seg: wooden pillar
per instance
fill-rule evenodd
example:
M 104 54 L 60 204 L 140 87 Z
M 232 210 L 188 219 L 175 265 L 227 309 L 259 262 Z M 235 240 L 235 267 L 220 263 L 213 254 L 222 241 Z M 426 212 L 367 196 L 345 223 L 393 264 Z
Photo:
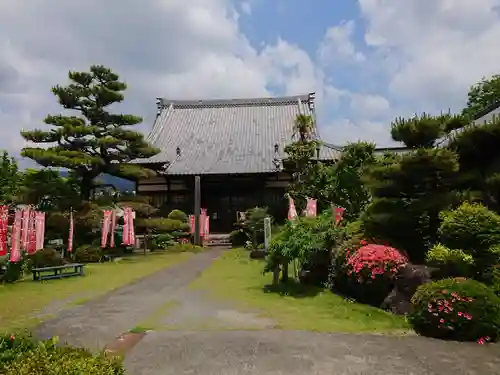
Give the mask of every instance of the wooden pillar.
M 200 225 L 201 198 L 201 181 L 200 176 L 195 176 L 194 193 L 194 205 L 195 227 L 195 234 L 194 241 L 195 245 L 201 246 Z

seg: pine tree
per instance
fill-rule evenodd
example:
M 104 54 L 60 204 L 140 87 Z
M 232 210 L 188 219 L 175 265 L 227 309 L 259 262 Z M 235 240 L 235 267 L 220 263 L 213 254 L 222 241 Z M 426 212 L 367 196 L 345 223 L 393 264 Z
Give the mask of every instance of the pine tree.
M 156 172 L 128 162 L 138 158 L 148 158 L 160 152 L 148 144 L 141 133 L 128 129 L 128 127 L 142 122 L 142 118 L 132 115 L 111 113 L 109 107 L 115 103 L 122 102 L 124 98 L 123 92 L 127 87 L 124 82 L 119 81 L 119 76 L 106 67 L 99 65 L 92 65 L 89 72 L 69 72 L 70 84 L 64 87 L 57 85 L 51 89 L 63 108 L 79 112 L 79 116 L 61 115 L 48 115 L 43 122 L 54 127 L 49 130 L 22 131 L 21 134 L 26 140 L 49 147 L 27 147 L 22 150 L 22 156 L 30 158 L 45 167 L 65 168 L 73 171 L 80 183 L 81 198 L 85 201 L 89 200 L 95 178 L 102 173 L 124 178 L 136 178 L 153 176 Z
M 18 166 L 17 162 L 14 158 L 10 157 L 7 151 L 3 151 L 3 153 L 0 157 L 0 204 L 9 204 L 16 200 L 19 192 L 19 188 L 22 175 L 18 170 Z

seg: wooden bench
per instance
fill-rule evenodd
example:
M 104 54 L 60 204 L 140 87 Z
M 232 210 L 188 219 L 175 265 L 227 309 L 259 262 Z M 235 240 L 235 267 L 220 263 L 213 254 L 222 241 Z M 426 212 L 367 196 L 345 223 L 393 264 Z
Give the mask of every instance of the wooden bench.
M 83 276 L 84 274 L 83 270 L 84 264 L 74 263 L 59 266 L 36 268 L 32 268 L 33 278 L 34 281 L 40 281 L 44 280 L 59 279 L 68 277 L 79 276 Z

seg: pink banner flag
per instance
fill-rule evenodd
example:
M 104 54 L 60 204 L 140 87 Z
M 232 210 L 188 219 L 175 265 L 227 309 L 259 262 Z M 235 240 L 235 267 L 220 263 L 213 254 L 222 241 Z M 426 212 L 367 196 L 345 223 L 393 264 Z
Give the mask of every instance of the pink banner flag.
M 29 214 L 28 237 L 27 250 L 28 254 L 34 254 L 36 251 L 36 227 L 35 229 L 36 221 L 36 216 L 37 212 L 33 209 L 31 209 Z
M 135 243 L 135 237 L 134 218 L 134 212 L 130 207 L 129 209 L 129 234 L 128 239 L 129 243 L 128 244 L 129 246 L 133 246 Z
M 342 221 L 345 208 L 341 207 L 337 207 L 333 206 L 333 211 L 335 220 L 335 224 L 337 225 Z
M 306 216 L 312 217 L 316 217 L 317 213 L 317 203 L 316 199 L 308 198 L 307 199 Z
M 194 215 L 189 215 L 189 219 L 190 231 L 191 234 L 194 234 L 195 228 L 195 219 Z
M 293 198 L 291 197 L 289 197 L 289 205 L 288 216 L 288 220 L 294 220 L 297 216 L 297 214 Z
M 37 251 L 43 249 L 44 245 L 44 235 L 45 217 L 45 213 L 43 212 L 36 212 L 35 223 L 36 238 L 36 242 L 35 251 Z
M 5 206 L 0 206 L 0 256 L 5 256 L 8 252 L 7 245 L 8 223 L 8 212 L 9 214 L 8 206 L 4 205 Z
M 68 244 L 67 249 L 69 253 L 72 253 L 73 249 L 74 233 L 74 220 L 73 213 L 71 210 L 70 214 L 69 225 Z
M 28 245 L 29 235 L 30 213 L 30 207 L 25 207 L 21 212 L 21 218 L 20 239 L 20 248 L 26 250 Z
M 113 248 L 115 247 L 115 237 L 116 219 L 116 213 L 113 209 L 111 216 L 110 231 L 110 247 Z
M 207 209 L 205 208 L 201 208 L 200 217 L 200 224 L 199 222 L 200 230 L 200 235 L 201 237 L 205 236 L 205 231 L 206 227 L 205 223 L 207 216 Z
M 128 220 L 129 215 L 129 211 L 127 207 L 124 207 L 123 210 L 123 219 L 124 223 L 122 233 L 122 243 L 123 245 L 127 245 L 129 242 L 129 218 Z
M 18 210 L 15 214 L 14 221 L 12 228 L 11 239 L 11 243 L 10 262 L 17 262 L 21 260 L 21 250 L 20 246 L 21 238 L 20 239 L 22 225 L 23 215 L 23 211 Z
M 102 225 L 101 230 L 101 247 L 104 248 L 107 246 L 107 242 L 108 238 L 112 211 L 110 210 L 104 210 L 103 213 Z

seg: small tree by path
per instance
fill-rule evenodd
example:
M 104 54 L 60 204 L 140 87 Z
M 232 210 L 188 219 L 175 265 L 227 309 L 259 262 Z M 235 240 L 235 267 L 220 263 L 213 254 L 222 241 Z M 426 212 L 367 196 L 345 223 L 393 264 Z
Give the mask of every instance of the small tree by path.
M 127 87 L 125 83 L 120 81 L 118 76 L 109 69 L 100 65 L 92 65 L 89 72 L 69 72 L 70 85 L 64 87 L 57 85 L 52 90 L 63 108 L 79 112 L 79 116 L 63 115 L 48 115 L 43 122 L 54 127 L 49 130 L 33 130 L 20 132 L 24 139 L 40 145 L 40 147 L 27 147 L 22 150 L 22 156 L 35 160 L 39 165 L 70 169 L 80 181 L 81 200 L 89 200 L 95 178 L 102 173 L 124 178 L 136 178 L 153 176 L 154 172 L 138 165 L 127 163 L 137 158 L 148 158 L 157 154 L 159 150 L 150 146 L 141 133 L 127 128 L 142 122 L 142 117 L 126 114 L 114 114 L 109 111 L 109 106 L 115 103 L 122 102 L 124 98 L 123 92 Z

